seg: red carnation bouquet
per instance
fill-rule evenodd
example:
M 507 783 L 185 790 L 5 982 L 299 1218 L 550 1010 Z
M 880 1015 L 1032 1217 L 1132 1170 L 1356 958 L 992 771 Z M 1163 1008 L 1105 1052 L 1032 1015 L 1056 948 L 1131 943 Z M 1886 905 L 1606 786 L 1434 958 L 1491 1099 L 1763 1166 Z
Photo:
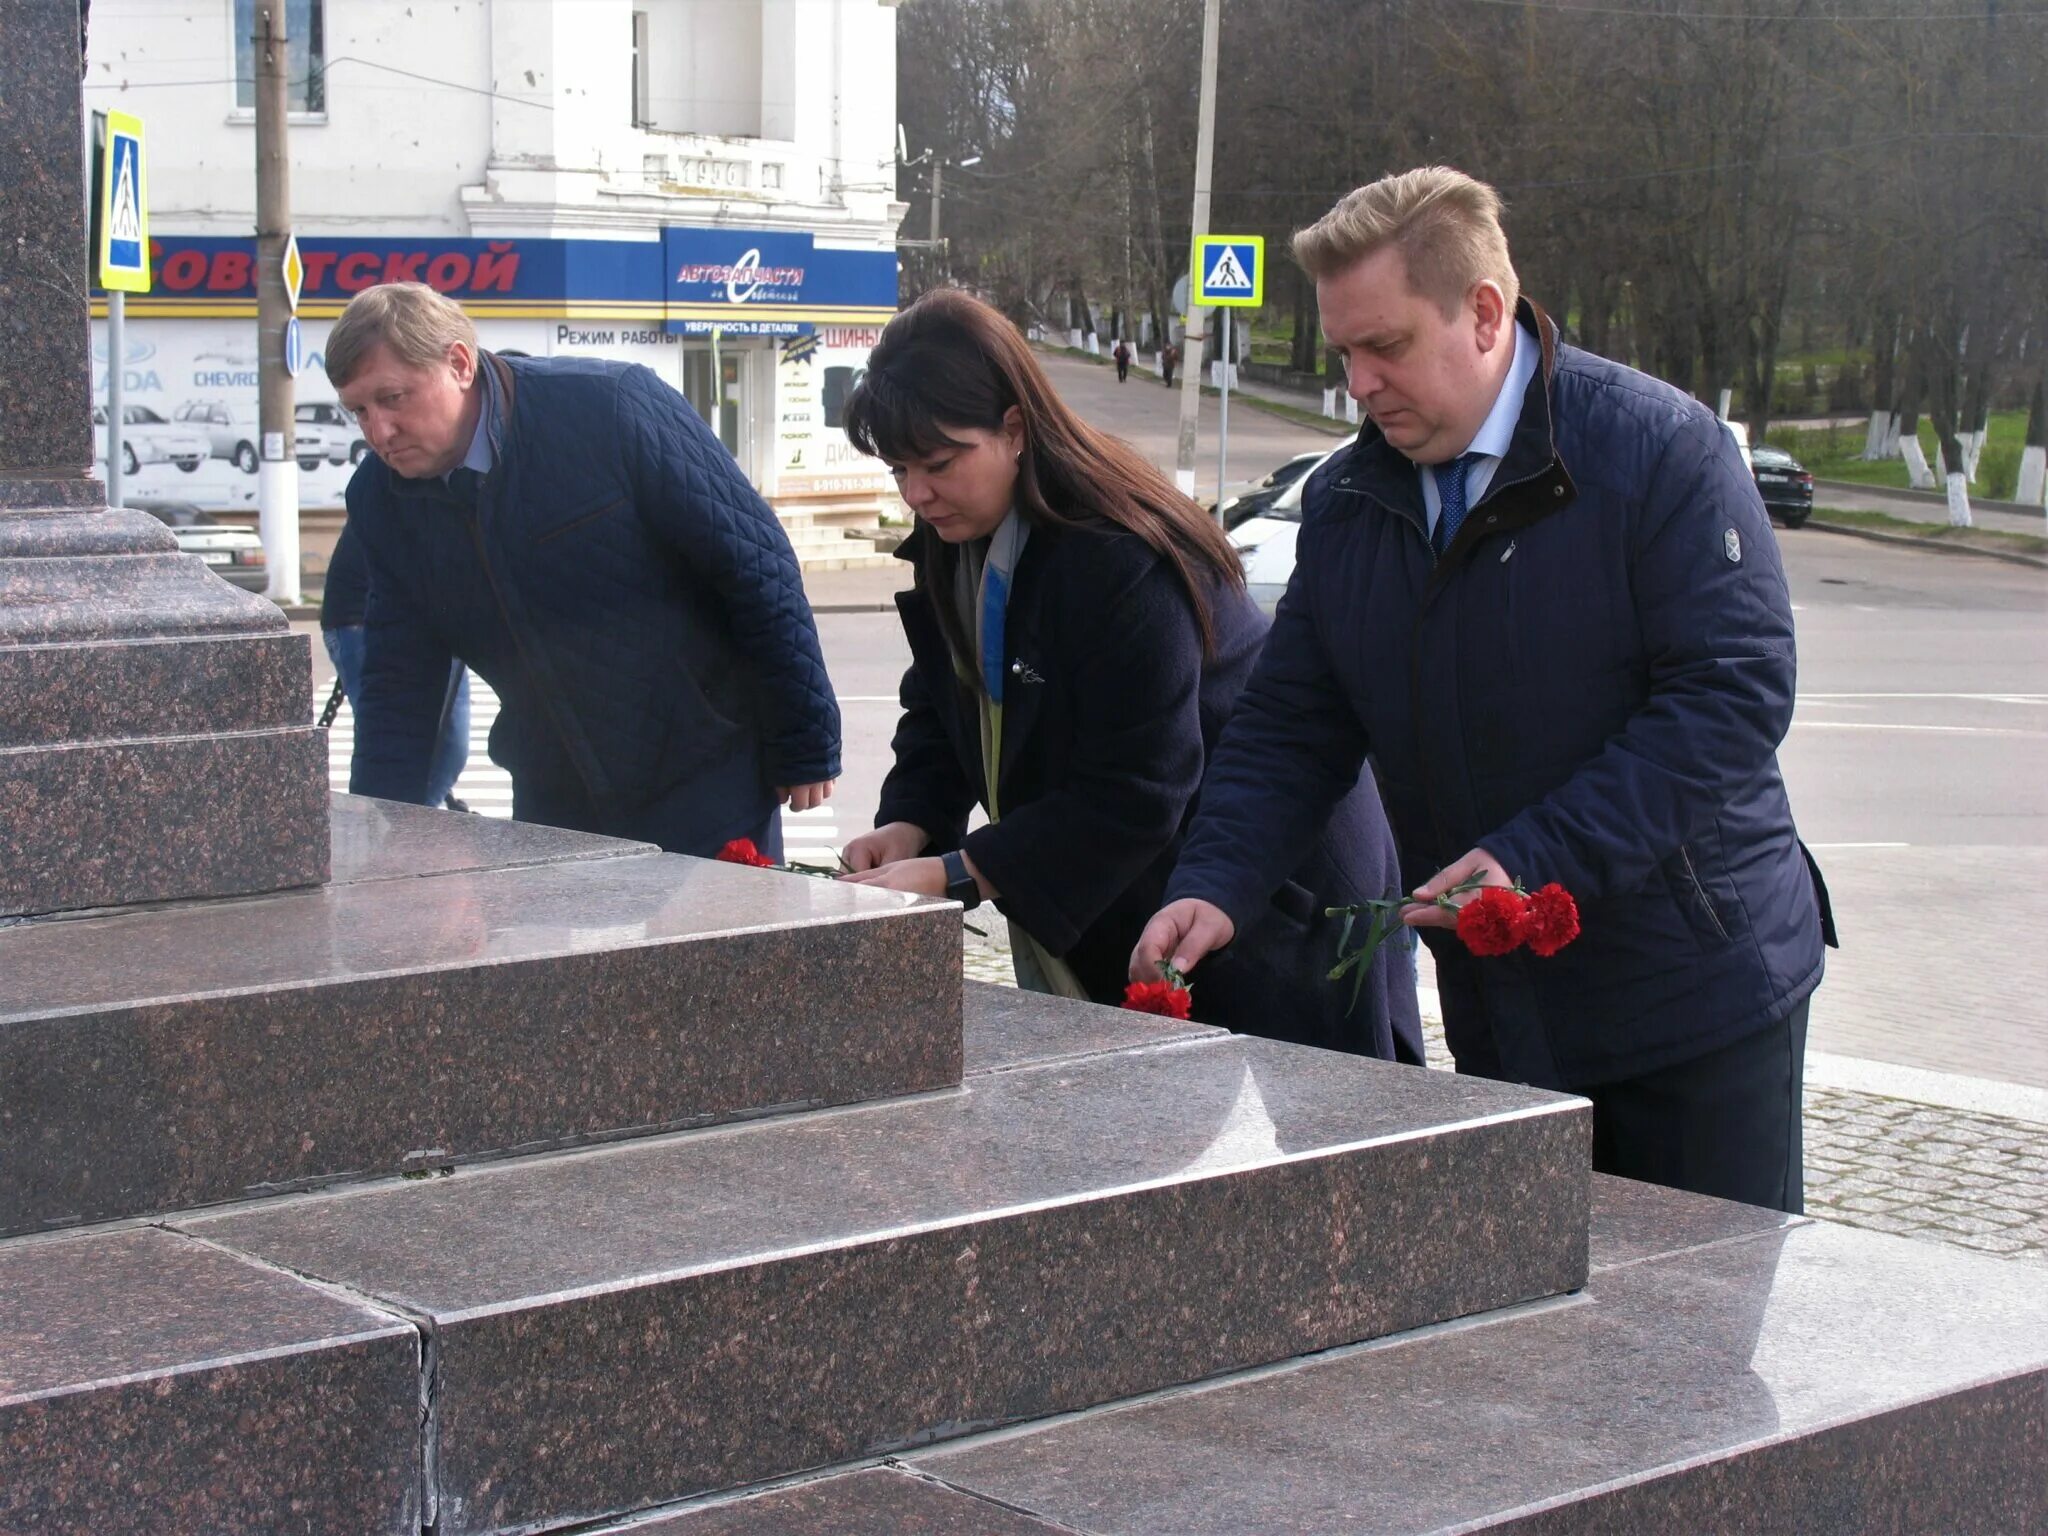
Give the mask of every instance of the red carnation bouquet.
M 1525 947 L 1539 957 L 1552 957 L 1579 935 L 1580 925 L 1576 901 L 1566 889 L 1553 881 L 1530 893 L 1518 883 L 1510 887 L 1492 886 L 1476 880 L 1454 887 L 1434 899 L 1434 905 L 1457 912 L 1457 935 L 1474 956 L 1494 957 Z M 1326 914 L 1345 918 L 1338 942 L 1338 963 L 1328 974 L 1333 981 L 1352 975 L 1354 1009 L 1375 955 L 1401 926 L 1399 915 L 1410 899 L 1391 898 L 1326 909 Z M 1351 944 L 1359 917 L 1368 916 L 1367 932 L 1355 948 Z M 1461 904 L 1455 898 L 1469 895 L 1471 899 Z
M 1191 1011 L 1191 989 L 1185 976 L 1168 962 L 1162 960 L 1159 965 L 1163 980 L 1151 982 L 1135 982 L 1128 984 L 1122 1005 L 1124 1009 L 1158 1015 L 1179 1020 L 1189 1020 Z
M 716 861 L 797 873 L 820 878 L 835 879 L 841 871 L 821 866 L 792 862 L 779 863 L 765 856 L 751 839 L 739 838 L 727 842 L 714 857 Z

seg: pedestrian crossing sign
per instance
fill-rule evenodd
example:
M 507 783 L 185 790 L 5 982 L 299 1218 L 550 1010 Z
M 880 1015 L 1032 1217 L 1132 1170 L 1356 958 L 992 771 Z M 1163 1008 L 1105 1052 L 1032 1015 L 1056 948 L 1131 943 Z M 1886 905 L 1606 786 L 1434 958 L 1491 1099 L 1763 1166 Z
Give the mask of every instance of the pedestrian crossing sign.
M 1193 268 L 1197 278 L 1194 302 L 1201 306 L 1256 307 L 1263 303 L 1263 236 L 1209 235 L 1197 240 Z
M 151 288 L 142 125 L 138 118 L 118 112 L 99 114 L 103 124 L 97 171 L 95 275 L 102 289 L 146 294 Z

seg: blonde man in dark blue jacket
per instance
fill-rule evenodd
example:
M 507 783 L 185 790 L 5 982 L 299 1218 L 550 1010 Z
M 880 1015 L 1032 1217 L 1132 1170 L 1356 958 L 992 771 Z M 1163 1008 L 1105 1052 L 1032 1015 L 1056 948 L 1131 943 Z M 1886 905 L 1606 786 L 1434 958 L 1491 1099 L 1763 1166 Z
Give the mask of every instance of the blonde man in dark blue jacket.
M 1218 745 L 1164 906 L 1136 946 L 1134 976 L 1165 956 L 1186 968 L 1223 944 L 1371 753 L 1416 903 L 1404 913 L 1435 955 L 1448 1044 L 1461 1071 L 1585 1093 L 1594 1102 L 1594 1165 L 1603 1171 L 1793 1211 L 1801 1209 L 1801 1085 L 1807 1010 L 1831 927 L 1820 877 L 1798 839 L 1775 755 L 1794 710 L 1795 663 L 1790 595 L 1764 508 L 1727 432 L 1699 403 L 1642 374 L 1561 344 L 1551 320 L 1520 297 L 1493 190 L 1453 170 L 1432 167 L 1361 187 L 1294 242 L 1368 423 L 1306 486 L 1297 566 L 1259 665 Z M 1472 882 L 1565 885 L 1581 908 L 1583 935 L 1555 957 L 1472 957 L 1451 935 L 1456 919 L 1429 899 Z

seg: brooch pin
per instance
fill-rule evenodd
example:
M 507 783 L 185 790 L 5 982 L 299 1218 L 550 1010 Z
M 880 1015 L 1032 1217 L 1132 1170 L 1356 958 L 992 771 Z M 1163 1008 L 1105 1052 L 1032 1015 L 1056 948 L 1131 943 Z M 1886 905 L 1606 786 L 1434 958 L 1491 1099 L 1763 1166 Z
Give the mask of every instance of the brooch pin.
M 1020 658 L 1012 661 L 1010 671 L 1019 682 L 1027 684 L 1043 684 L 1044 677 Z

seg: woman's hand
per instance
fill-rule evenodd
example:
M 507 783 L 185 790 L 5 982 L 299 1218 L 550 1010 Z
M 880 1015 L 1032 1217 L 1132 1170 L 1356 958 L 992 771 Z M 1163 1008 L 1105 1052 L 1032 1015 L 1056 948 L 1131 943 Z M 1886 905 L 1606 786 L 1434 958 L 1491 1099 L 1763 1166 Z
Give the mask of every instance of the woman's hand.
M 906 822 L 894 822 L 857 837 L 847 844 L 841 855 L 848 872 L 863 873 L 893 863 L 914 859 L 930 841 L 929 835 L 919 826 Z
M 860 872 L 839 876 L 844 881 L 931 897 L 945 896 L 946 880 L 944 861 L 936 857 L 915 857 L 891 862 Z M 848 849 L 849 861 L 853 849 Z

